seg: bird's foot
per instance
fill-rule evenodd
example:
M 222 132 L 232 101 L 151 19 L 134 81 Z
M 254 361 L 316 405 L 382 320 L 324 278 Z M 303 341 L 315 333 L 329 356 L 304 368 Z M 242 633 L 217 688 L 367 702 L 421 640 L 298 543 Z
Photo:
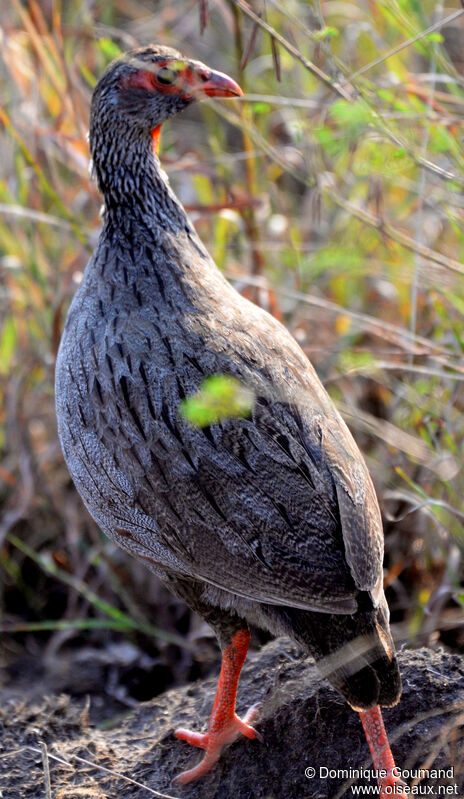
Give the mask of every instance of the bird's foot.
M 213 713 L 209 726 L 208 732 L 203 734 L 181 728 L 176 730 L 174 734 L 179 740 L 183 740 L 194 746 L 205 750 L 205 754 L 202 760 L 194 767 L 183 772 L 174 778 L 174 783 L 183 785 L 207 774 L 219 759 L 223 748 L 234 741 L 241 735 L 251 739 L 258 739 L 262 741 L 262 737 L 251 724 L 256 718 L 258 714 L 258 705 L 253 705 L 242 719 L 234 713 L 229 719 L 225 720 L 219 718 Z

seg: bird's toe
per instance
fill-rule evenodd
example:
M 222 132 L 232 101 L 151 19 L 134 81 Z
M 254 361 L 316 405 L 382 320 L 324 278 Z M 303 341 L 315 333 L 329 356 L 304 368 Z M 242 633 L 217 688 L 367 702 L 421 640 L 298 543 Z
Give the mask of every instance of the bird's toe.
M 174 733 L 175 737 L 179 739 L 187 742 L 191 745 L 200 748 L 206 749 L 208 744 L 208 733 L 204 733 L 204 734 L 182 728 L 178 728 Z
M 207 733 L 203 734 L 195 732 L 182 728 L 177 729 L 174 734 L 178 739 L 205 750 L 205 754 L 202 760 L 195 767 L 181 773 L 174 779 L 174 783 L 183 785 L 207 774 L 218 760 L 224 747 L 233 742 L 241 735 L 249 739 L 257 739 L 262 741 L 262 736 L 249 722 L 255 720 L 258 714 L 258 704 L 250 708 L 242 719 L 235 714 L 225 723 L 219 725 L 213 723 Z

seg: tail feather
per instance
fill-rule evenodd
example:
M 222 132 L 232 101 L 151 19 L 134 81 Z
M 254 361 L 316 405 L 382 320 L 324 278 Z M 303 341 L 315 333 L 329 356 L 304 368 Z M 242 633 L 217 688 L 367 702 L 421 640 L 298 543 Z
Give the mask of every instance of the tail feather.
M 360 594 L 360 607 L 356 613 L 350 616 L 309 612 L 296 609 L 286 609 L 286 620 L 289 625 L 288 631 L 314 657 L 321 672 L 355 710 L 366 710 L 377 705 L 392 706 L 398 702 L 401 692 L 401 680 L 388 621 L 385 603 L 374 609 L 367 594 Z

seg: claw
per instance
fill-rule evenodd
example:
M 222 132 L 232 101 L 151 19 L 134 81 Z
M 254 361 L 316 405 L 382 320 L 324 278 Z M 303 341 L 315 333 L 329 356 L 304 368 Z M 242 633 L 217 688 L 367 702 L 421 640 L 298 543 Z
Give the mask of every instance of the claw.
M 259 704 L 257 703 L 250 707 L 243 718 L 242 720 L 237 716 L 235 716 L 236 721 L 239 725 L 240 731 L 244 736 L 250 739 L 256 739 L 263 743 L 263 736 L 252 726 L 252 722 L 256 720 L 259 714 Z

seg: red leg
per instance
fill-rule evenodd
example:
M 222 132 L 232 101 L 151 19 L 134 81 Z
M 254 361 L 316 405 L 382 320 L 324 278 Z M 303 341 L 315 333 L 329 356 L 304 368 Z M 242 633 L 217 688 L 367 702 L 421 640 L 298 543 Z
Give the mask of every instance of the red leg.
M 384 725 L 380 708 L 381 707 L 377 706 L 370 710 L 359 712 L 368 744 L 371 752 L 374 768 L 377 771 L 383 770 L 387 772 L 387 776 L 380 780 L 381 794 L 381 799 L 386 799 L 386 797 L 404 796 L 404 792 L 396 791 L 396 787 L 404 785 L 404 783 L 397 774 L 397 772 Z
M 257 716 L 257 706 L 252 707 L 242 720 L 235 714 L 235 706 L 238 682 L 241 670 L 247 654 L 250 637 L 249 629 L 240 629 L 233 636 L 231 642 L 223 652 L 220 676 L 215 699 L 209 722 L 208 732 L 203 734 L 181 729 L 175 731 L 176 737 L 205 750 L 205 755 L 197 766 L 180 774 L 175 778 L 175 782 L 185 784 L 206 774 L 218 760 L 224 746 L 232 742 L 241 734 L 251 739 L 260 738 L 259 734 L 250 724 Z

